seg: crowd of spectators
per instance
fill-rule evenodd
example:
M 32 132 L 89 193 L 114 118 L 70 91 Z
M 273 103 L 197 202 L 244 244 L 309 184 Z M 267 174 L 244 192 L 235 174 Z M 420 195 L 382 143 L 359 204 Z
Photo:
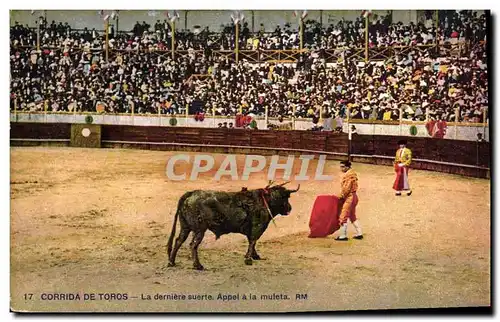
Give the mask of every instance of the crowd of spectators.
M 114 52 L 107 63 L 104 52 L 104 36 L 95 30 L 74 31 L 66 24 L 41 20 L 40 31 L 41 53 L 23 48 L 36 46 L 36 32 L 16 23 L 11 29 L 10 63 L 11 67 L 11 107 L 21 110 L 74 111 L 96 111 L 98 106 L 110 113 L 148 113 L 183 114 L 188 106 L 190 114 L 200 112 L 219 115 L 235 115 L 241 111 L 246 114 L 263 116 L 267 107 L 270 117 L 286 116 L 309 117 L 317 120 L 321 117 L 343 118 L 350 109 L 352 118 L 396 120 L 400 118 L 411 120 L 438 119 L 455 120 L 456 107 L 460 107 L 460 121 L 481 121 L 488 105 L 488 84 L 486 48 L 482 42 L 486 36 L 486 17 L 469 11 L 450 11 L 440 16 L 440 34 L 443 39 L 463 39 L 469 43 L 469 51 L 462 57 L 440 57 L 432 50 L 413 50 L 383 61 L 366 63 L 351 59 L 327 65 L 320 49 L 346 46 L 355 47 L 364 44 L 363 20 L 345 21 L 322 28 L 314 21 L 306 21 L 304 41 L 310 51 L 301 57 L 297 64 L 252 64 L 245 60 L 235 63 L 224 57 L 213 57 L 211 50 L 232 49 L 234 41 L 233 25 L 224 26 L 215 36 L 206 28 L 175 33 L 177 50 L 188 50 L 188 55 L 177 55 L 173 60 L 169 54 L 154 52 L 170 46 L 170 25 L 165 21 L 157 21 L 153 26 L 138 22 L 130 32 L 117 34 L 111 29 L 109 46 Z M 374 18 L 369 28 L 370 46 L 424 44 L 433 42 L 435 33 L 431 11 L 420 24 L 404 25 L 390 22 L 390 15 Z M 266 34 L 263 29 L 253 35 L 243 23 L 240 36 L 242 48 L 253 49 L 271 49 L 298 48 L 298 33 L 287 26 Z M 190 77 L 200 74 L 212 77 Z
M 393 23 L 390 11 L 384 16 L 370 16 L 369 33 L 369 47 L 388 46 L 423 45 L 434 43 L 436 35 L 435 15 L 434 11 L 426 11 L 424 17 L 416 24 Z M 365 47 L 365 19 L 360 17 L 353 21 L 340 20 L 336 23 L 323 26 L 316 20 L 304 20 L 303 46 L 312 49 L 347 47 Z M 487 30 L 486 15 L 479 15 L 474 11 L 449 11 L 440 11 L 439 20 L 439 33 L 440 41 L 451 40 L 462 40 L 476 43 L 485 39 Z M 152 47 L 156 50 L 171 47 L 171 27 L 167 20 L 157 20 L 152 26 L 145 22 L 137 22 L 129 33 L 115 33 L 114 26 L 110 27 L 110 37 L 113 48 L 124 49 L 130 46 L 132 49 Z M 241 49 L 253 50 L 298 49 L 300 44 L 300 37 L 296 25 L 276 26 L 273 32 L 266 32 L 263 24 L 253 33 L 249 30 L 248 22 L 244 22 L 241 27 L 239 40 Z M 197 26 L 192 30 L 176 29 L 176 45 L 178 50 L 201 50 L 207 48 L 214 50 L 230 50 L 234 49 L 235 35 L 234 25 L 229 23 L 222 26 L 217 32 Z M 41 17 L 41 47 L 75 46 L 102 47 L 103 33 L 95 30 L 72 31 L 69 25 L 53 21 L 49 24 L 45 19 Z M 36 46 L 36 29 L 16 24 L 11 30 L 11 43 L 26 46 Z

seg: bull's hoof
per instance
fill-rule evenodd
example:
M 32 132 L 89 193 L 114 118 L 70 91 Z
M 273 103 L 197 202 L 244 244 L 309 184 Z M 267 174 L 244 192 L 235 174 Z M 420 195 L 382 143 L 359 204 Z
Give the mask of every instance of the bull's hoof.
M 253 261 L 252 262 L 252 258 L 245 258 L 244 262 L 245 262 L 246 265 L 252 265 Z
M 195 265 L 197 264 L 193 265 L 193 268 L 196 270 L 200 270 L 200 271 L 204 270 L 204 268 L 201 264 Z
M 167 265 L 167 267 L 175 267 L 175 263 L 169 262 Z

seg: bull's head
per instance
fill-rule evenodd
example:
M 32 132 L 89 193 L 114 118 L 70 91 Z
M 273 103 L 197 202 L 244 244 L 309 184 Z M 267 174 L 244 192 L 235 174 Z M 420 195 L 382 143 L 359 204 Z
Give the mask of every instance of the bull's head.
M 273 216 L 279 215 L 286 216 L 290 214 L 292 207 L 289 202 L 290 194 L 297 192 L 300 188 L 300 183 L 297 188 L 298 189 L 293 190 L 287 189 L 284 187 L 288 182 L 279 185 L 273 186 L 271 181 L 265 189 L 269 207 Z

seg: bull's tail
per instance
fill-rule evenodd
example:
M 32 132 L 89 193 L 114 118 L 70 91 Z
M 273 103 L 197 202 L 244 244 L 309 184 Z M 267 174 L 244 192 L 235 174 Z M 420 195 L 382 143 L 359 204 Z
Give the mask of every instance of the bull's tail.
M 168 258 L 170 258 L 170 254 L 171 254 L 174 237 L 175 237 L 177 220 L 179 212 L 179 210 L 177 210 L 175 216 L 172 229 L 171 234 L 169 238 L 167 248 Z
M 193 192 L 187 192 L 179 199 L 176 213 L 175 215 L 171 233 L 168 241 L 167 248 L 168 256 L 170 259 L 170 255 L 172 251 L 173 242 L 176 232 L 176 228 L 177 220 L 183 204 L 184 202 Z

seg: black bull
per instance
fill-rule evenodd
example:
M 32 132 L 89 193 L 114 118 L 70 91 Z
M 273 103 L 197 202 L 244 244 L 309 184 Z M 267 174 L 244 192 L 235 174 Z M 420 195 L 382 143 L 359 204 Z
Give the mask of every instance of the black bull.
M 289 202 L 290 194 L 299 191 L 300 186 L 295 190 L 290 190 L 283 187 L 284 184 L 274 186 L 270 185 L 263 189 L 249 190 L 244 189 L 238 192 L 230 192 L 208 191 L 199 190 L 187 192 L 180 198 L 174 220 L 171 234 L 168 241 L 168 251 L 169 261 L 168 266 L 175 266 L 175 261 L 178 250 L 188 237 L 189 233 L 193 231 L 193 238 L 190 244 L 194 269 L 203 270 L 198 257 L 198 246 L 202 241 L 207 230 L 212 231 L 218 239 L 221 235 L 231 233 L 239 233 L 245 235 L 249 242 L 248 250 L 245 256 L 245 264 L 252 265 L 252 259 L 259 260 L 260 256 L 256 253 L 255 244 L 265 231 L 273 217 L 279 215 L 287 216 L 292 208 Z M 178 217 L 180 222 L 180 233 L 176 240 L 174 249 L 172 246 Z

